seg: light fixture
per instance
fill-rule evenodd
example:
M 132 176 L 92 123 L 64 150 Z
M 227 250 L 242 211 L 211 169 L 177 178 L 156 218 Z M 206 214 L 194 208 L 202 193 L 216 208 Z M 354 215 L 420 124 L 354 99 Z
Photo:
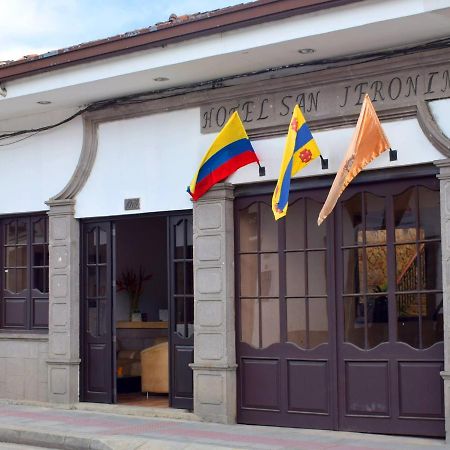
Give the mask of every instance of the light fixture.
M 302 48 L 298 50 L 298 53 L 303 54 L 310 54 L 315 52 L 316 50 L 312 48 Z
M 167 81 L 170 79 L 166 77 L 157 77 L 153 79 L 154 81 L 159 82 Z
M 41 100 L 42 101 L 38 101 L 35 103 L 42 105 L 47 105 L 52 103 L 51 101 Z

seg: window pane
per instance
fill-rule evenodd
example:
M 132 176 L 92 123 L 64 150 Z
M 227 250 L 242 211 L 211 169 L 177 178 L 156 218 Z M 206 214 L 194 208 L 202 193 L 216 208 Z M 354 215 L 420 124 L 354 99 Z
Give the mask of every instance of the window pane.
M 99 284 L 98 297 L 106 297 L 107 285 L 107 271 L 105 266 L 99 266 L 98 269 L 98 275 L 99 279 L 98 280 Z
M 240 295 L 244 297 L 256 297 L 258 294 L 258 288 L 257 284 L 258 280 L 257 276 L 258 266 L 258 255 L 240 255 Z
M 241 299 L 240 302 L 241 328 L 241 342 L 245 342 L 255 348 L 259 348 L 259 305 L 257 299 Z
M 17 283 L 16 288 L 17 286 L 17 292 L 21 292 L 27 289 L 28 287 L 27 273 L 27 269 L 16 269 L 16 273 Z
M 366 299 L 367 303 L 368 341 L 368 348 L 373 348 L 383 342 L 387 342 L 389 340 L 388 333 L 388 299 L 386 295 L 381 295 L 379 296 L 368 296 Z
M 431 239 L 440 238 L 440 228 L 441 224 L 440 219 L 440 204 L 439 191 L 432 191 L 420 185 L 418 189 L 419 197 L 419 226 L 424 232 L 424 239 Z
M 353 344 L 360 348 L 365 348 L 365 328 L 364 297 L 348 297 L 344 299 L 344 324 L 345 328 L 344 332 L 345 336 L 345 341 Z
M 314 251 L 307 253 L 308 269 L 308 295 L 321 296 L 327 295 L 327 279 L 326 260 L 326 256 L 325 251 Z
M 292 299 L 290 298 L 286 300 L 287 310 L 287 341 L 292 342 L 302 348 L 307 348 L 306 331 L 306 300 L 302 298 Z
M 322 207 L 322 204 L 310 199 L 306 199 L 306 203 L 307 209 L 306 213 L 307 229 L 307 248 L 326 248 L 326 226 L 317 226 L 317 217 L 318 217 Z
M 20 220 L 20 218 L 17 222 L 17 243 L 20 244 L 27 244 L 27 221 L 25 220 Z
M 26 246 L 17 246 L 16 249 L 16 267 L 26 267 L 28 262 L 28 257 L 27 253 L 28 247 Z
M 261 267 L 260 271 L 261 283 L 261 296 L 274 297 L 278 297 L 279 293 L 279 286 L 278 263 L 278 254 L 261 254 Z
M 384 197 L 380 197 L 372 194 L 366 193 L 365 196 L 365 210 L 366 230 L 366 235 L 373 231 L 385 230 L 386 226 L 385 209 L 385 201 Z
M 96 267 L 88 267 L 88 271 L 87 290 L 87 296 L 90 297 L 97 297 L 97 272 Z
M 305 199 L 301 199 L 289 206 L 288 213 L 285 217 L 286 229 L 286 249 L 291 250 L 300 249 L 304 249 L 305 245 Z
M 97 229 L 95 228 L 87 234 L 87 263 L 90 264 L 95 264 L 97 261 L 96 252 L 97 248 Z
M 443 294 L 421 294 L 424 298 L 423 303 L 424 308 L 422 310 L 422 332 L 423 348 L 427 348 L 437 342 L 443 341 Z
M 176 298 L 175 301 L 175 321 L 176 331 L 180 336 L 185 337 L 185 315 L 184 298 L 180 297 L 182 298 Z
M 45 283 L 45 275 L 46 277 L 45 269 L 38 268 L 34 268 L 33 271 L 33 276 L 32 281 L 33 279 L 33 284 L 32 288 L 37 290 L 41 292 L 41 293 L 45 293 L 46 292 Z
M 292 297 L 302 297 L 306 295 L 305 276 L 305 261 L 304 263 L 305 256 L 304 252 L 293 252 L 286 254 L 286 282 L 287 296 Z
M 401 294 L 396 296 L 398 321 L 397 324 L 397 333 L 398 335 L 397 340 L 408 344 L 415 348 L 420 348 L 419 323 L 419 306 L 417 294 Z
M 186 298 L 185 311 L 186 317 L 186 321 L 188 325 L 188 331 L 187 338 L 191 337 L 194 333 L 194 302 L 193 298 Z
M 257 238 L 258 230 L 258 204 L 254 203 L 247 208 L 239 212 L 239 228 L 240 252 L 253 252 L 258 250 L 258 242 Z
M 362 275 L 362 249 L 354 248 L 356 249 L 343 250 L 343 272 L 344 276 L 343 285 L 343 293 L 348 294 L 358 293 L 362 291 L 362 286 L 363 282 Z
M 260 244 L 261 248 L 260 249 L 262 252 L 267 251 L 278 251 L 278 230 L 277 223 L 274 219 L 272 210 L 270 206 L 264 203 L 260 203 L 260 211 L 261 217 L 260 228 Z
M 309 348 L 313 348 L 323 343 L 328 342 L 328 322 L 327 299 L 325 298 L 308 299 L 309 321 Z
M 33 243 L 42 243 L 46 242 L 45 223 L 46 222 L 44 218 L 43 218 L 33 223 Z
M 187 262 L 186 265 L 186 294 L 191 295 L 195 294 L 194 293 L 193 288 L 193 263 L 191 262 Z
M 271 345 L 271 344 L 280 342 L 280 331 L 279 308 L 279 299 L 261 299 L 261 321 L 262 327 L 261 334 L 262 344 L 262 348 L 265 348 Z
M 184 263 L 182 262 L 177 262 L 179 263 L 174 263 L 175 267 L 175 278 L 174 282 L 175 282 L 174 290 L 175 294 L 184 294 Z
M 42 266 L 46 265 L 45 256 L 46 250 L 46 246 L 42 245 L 33 245 L 32 248 L 33 262 L 33 266 Z
M 5 225 L 5 243 L 11 245 L 16 244 L 16 220 L 13 220 Z
M 112 322 L 111 321 L 111 318 L 107 316 L 107 300 L 99 300 L 98 302 L 99 324 L 98 335 L 101 336 L 105 336 L 107 333 L 108 327 L 108 323 Z
M 5 247 L 5 267 L 15 267 L 16 265 L 16 248 L 15 246 L 13 247 Z
M 87 323 L 88 332 L 93 336 L 97 336 L 97 312 L 98 314 L 97 305 L 97 301 L 95 300 L 88 300 L 88 309 L 87 314 L 88 318 Z
M 378 247 L 367 247 L 365 250 L 366 255 L 367 285 L 367 293 L 376 292 L 383 292 L 387 291 L 388 285 L 387 260 L 387 246 L 380 246 Z
M 421 244 L 420 249 L 421 256 L 420 260 L 421 262 L 421 274 L 424 278 L 423 283 L 421 283 L 422 289 L 433 290 L 442 290 L 442 267 L 441 244 L 440 242 L 428 242 L 430 243 Z
M 396 251 L 396 291 L 407 291 L 416 290 L 418 287 L 417 279 L 418 274 L 417 270 L 418 266 L 417 247 L 415 243 L 413 244 L 397 245 L 395 249 Z
M 362 228 L 362 194 L 357 194 L 342 204 L 343 240 L 344 246 L 352 245 L 356 245 L 358 242 L 358 234 Z
M 4 270 L 5 289 L 12 293 L 16 293 L 17 292 L 16 287 L 16 269 L 12 268 L 10 268 Z
M 174 226 L 173 230 L 174 234 L 174 259 L 184 259 L 185 257 L 184 253 L 185 235 L 184 219 L 180 219 Z
M 103 264 L 105 264 L 107 259 L 107 233 L 103 230 L 99 228 L 99 240 L 98 259 L 98 263 Z
M 395 227 L 398 229 L 416 229 L 416 201 L 415 188 L 410 188 L 398 196 L 394 196 L 394 213 Z M 396 230 L 396 238 L 397 242 L 404 242 L 408 235 L 401 232 L 397 234 Z
M 193 228 L 192 219 L 186 219 L 187 231 L 186 237 L 187 241 L 187 253 L 186 258 L 188 259 L 192 259 L 193 257 Z

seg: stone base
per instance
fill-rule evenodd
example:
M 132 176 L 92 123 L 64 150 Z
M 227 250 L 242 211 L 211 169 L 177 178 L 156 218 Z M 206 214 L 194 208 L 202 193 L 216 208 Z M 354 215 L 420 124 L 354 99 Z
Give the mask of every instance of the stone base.
M 193 370 L 194 390 L 194 413 L 204 421 L 214 422 L 228 424 L 232 424 L 236 423 L 236 365 L 232 366 L 205 366 L 197 364 L 190 364 Z
M 48 369 L 49 403 L 73 404 L 79 402 L 79 367 L 80 361 L 61 361 L 47 360 Z

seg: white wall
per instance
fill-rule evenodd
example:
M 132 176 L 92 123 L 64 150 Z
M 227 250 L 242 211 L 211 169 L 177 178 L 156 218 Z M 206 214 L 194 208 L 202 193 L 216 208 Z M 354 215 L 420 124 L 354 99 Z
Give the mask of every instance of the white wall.
M 186 189 L 202 157 L 215 137 L 213 134 L 200 135 L 200 115 L 197 107 L 186 110 L 169 112 L 138 118 L 107 123 L 100 126 L 98 154 L 90 177 L 77 199 L 76 217 L 95 217 L 125 214 L 123 203 L 125 198 L 139 197 L 141 201 L 141 212 L 165 211 L 191 208 L 191 201 Z M 394 150 L 398 150 L 398 161 L 390 163 L 387 151 L 365 169 L 388 168 L 434 161 L 443 157 L 429 142 L 422 132 L 416 119 L 407 119 L 382 124 Z M 252 164 L 241 169 L 228 179 L 235 184 L 277 180 L 285 140 L 285 136 L 254 141 L 254 148 L 266 169 L 266 177 L 259 177 L 256 164 Z M 335 173 L 351 139 L 354 127 L 348 127 L 314 133 L 324 157 L 329 159 L 329 170 L 321 171 L 320 160 L 315 160 L 297 176 L 306 177 Z
M 76 167 L 82 146 L 82 120 L 78 118 L 66 124 L 51 130 L 35 135 L 30 138 L 12 145 L 5 145 L 8 141 L 0 141 L 0 166 L 1 170 L 0 183 L 0 214 L 48 210 L 44 202 L 59 192 L 67 183 Z M 33 128 L 54 123 L 72 114 L 73 110 L 50 113 L 27 117 L 19 120 L 0 121 L 0 132 Z
M 450 99 L 440 100 L 432 101 L 428 103 L 430 107 L 432 114 L 441 130 L 450 140 Z

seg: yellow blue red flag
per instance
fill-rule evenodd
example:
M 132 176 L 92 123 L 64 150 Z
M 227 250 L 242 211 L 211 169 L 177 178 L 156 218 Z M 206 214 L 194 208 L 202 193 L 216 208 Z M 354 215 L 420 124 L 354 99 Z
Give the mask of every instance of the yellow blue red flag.
M 276 220 L 285 216 L 287 211 L 291 177 L 320 155 L 319 149 L 312 135 L 301 111 L 298 105 L 296 105 L 291 119 L 288 132 L 282 161 L 278 181 L 272 199 L 272 209 Z
M 223 180 L 241 167 L 253 162 L 260 163 L 237 112 L 234 112 L 222 129 L 203 158 L 198 169 L 187 190 L 194 200 L 197 200 L 215 184 Z

